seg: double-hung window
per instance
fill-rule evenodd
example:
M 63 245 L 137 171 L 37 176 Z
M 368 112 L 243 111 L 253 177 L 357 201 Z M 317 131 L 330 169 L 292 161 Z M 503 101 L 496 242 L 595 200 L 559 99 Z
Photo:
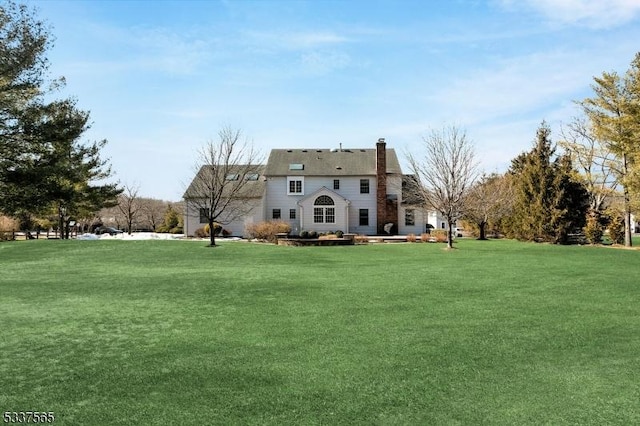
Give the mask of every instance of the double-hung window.
M 366 194 L 370 193 L 370 190 L 369 179 L 361 179 L 360 182 L 360 193 L 362 194 Z
M 369 224 L 369 210 L 367 209 L 360 209 L 359 212 L 359 226 L 368 226 Z
M 304 178 L 298 176 L 294 177 L 287 177 L 287 195 L 304 195 Z

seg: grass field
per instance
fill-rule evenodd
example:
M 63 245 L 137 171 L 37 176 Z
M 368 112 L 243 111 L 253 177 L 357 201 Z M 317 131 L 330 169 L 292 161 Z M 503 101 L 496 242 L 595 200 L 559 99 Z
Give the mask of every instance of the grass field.
M 343 247 L 283 247 L 232 242 L 212 249 L 194 241 L 33 241 L 0 243 L 0 411 L 53 411 L 58 424 L 495 424 L 640 424 L 640 252 L 607 248 L 526 244 L 509 241 L 461 241 L 452 253 L 435 244 L 385 244 Z

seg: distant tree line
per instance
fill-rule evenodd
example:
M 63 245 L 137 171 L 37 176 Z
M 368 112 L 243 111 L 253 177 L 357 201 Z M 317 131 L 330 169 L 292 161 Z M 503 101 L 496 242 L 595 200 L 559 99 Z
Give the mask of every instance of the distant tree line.
M 142 197 L 138 195 L 139 190 L 137 186 L 124 185 L 124 191 L 118 196 L 116 205 L 102 209 L 98 212 L 93 220 L 93 229 L 96 225 L 111 226 L 129 233 L 139 232 L 183 233 L 184 208 L 182 202 L 174 203 L 168 201 L 151 198 Z

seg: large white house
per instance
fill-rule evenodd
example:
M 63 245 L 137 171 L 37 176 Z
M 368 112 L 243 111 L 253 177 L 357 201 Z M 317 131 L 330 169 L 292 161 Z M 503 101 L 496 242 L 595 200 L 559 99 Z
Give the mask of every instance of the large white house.
M 341 230 L 346 233 L 373 235 L 414 233 L 418 235 L 425 231 L 428 223 L 435 228 L 446 228 L 446 222 L 433 212 L 427 213 L 406 190 L 413 176 L 403 175 L 394 149 L 387 149 L 385 139 L 379 139 L 374 149 L 273 149 L 261 175 L 255 179 L 251 196 L 242 201 L 253 207 L 249 213 L 238 219 L 222 224 L 232 235 L 243 236 L 247 224 L 269 220 L 281 220 L 290 223 L 294 235 L 304 230 L 320 232 Z M 197 192 L 188 189 L 185 195 L 185 234 L 191 235 L 207 222 L 196 200 Z

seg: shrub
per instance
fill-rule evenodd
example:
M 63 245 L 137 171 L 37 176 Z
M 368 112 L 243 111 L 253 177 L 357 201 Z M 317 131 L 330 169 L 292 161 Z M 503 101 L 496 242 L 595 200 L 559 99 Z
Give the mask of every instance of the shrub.
M 415 234 L 411 233 L 407 235 L 407 241 L 410 242 L 415 243 L 417 240 L 417 238 Z
M 624 219 L 619 216 L 613 216 L 608 226 L 609 236 L 613 244 L 623 244 L 624 240 Z
M 209 233 L 205 230 L 206 228 L 204 227 L 203 227 L 196 229 L 194 232 L 194 236 L 198 238 L 205 238 L 209 236 Z
M 309 231 L 309 238 L 312 239 L 318 238 L 318 234 L 317 232 L 312 230 L 313 231 Z
M 305 230 L 304 230 L 300 232 L 300 238 L 306 239 L 309 238 L 309 232 Z
M 587 218 L 586 225 L 584 231 L 585 237 L 590 244 L 600 244 L 602 240 L 603 232 L 603 228 L 599 221 L 597 216 L 591 215 Z
M 369 240 L 367 236 L 365 235 L 356 235 L 354 239 L 356 244 L 368 244 Z
M 343 238 L 344 234 L 343 231 L 339 230 L 335 232 L 335 234 L 337 238 Z
M 436 229 L 431 232 L 431 236 L 437 240 L 435 241 L 440 243 L 443 242 L 447 242 L 448 236 L 447 230 L 441 229 Z
M 477 224 L 475 222 L 467 220 L 461 220 L 457 222 L 460 228 L 465 230 L 465 231 L 469 233 L 469 236 L 476 238 L 480 236 L 479 228 Z M 485 230 L 487 233 L 490 224 L 486 224 L 485 226 Z
M 18 230 L 18 222 L 11 218 L 4 216 L 0 216 L 0 241 L 7 241 L 13 239 L 13 231 Z
M 219 224 L 214 222 L 214 235 L 217 236 L 221 233 L 222 229 L 222 226 Z M 204 231 L 205 231 L 207 236 L 211 235 L 210 234 L 210 229 L 209 224 L 206 224 L 204 227 Z
M 251 238 L 271 242 L 276 242 L 277 238 L 277 234 L 284 233 L 288 233 L 292 230 L 290 226 L 287 222 L 275 220 L 273 221 L 268 221 L 260 222 L 247 226 L 246 231 Z
M 4 231 L 0 231 L 0 241 L 9 241 L 13 240 L 13 233 L 11 232 Z
M 325 233 L 319 234 L 318 238 L 320 239 L 327 240 L 332 240 L 337 238 L 337 237 L 334 233 L 330 233 L 329 232 Z
M 182 224 L 183 220 L 181 216 L 177 210 L 170 205 L 168 205 L 166 210 L 164 214 L 163 223 L 157 228 L 157 232 L 166 233 L 182 233 Z M 180 228 L 180 232 L 176 232 L 174 231 Z
M 422 233 L 420 237 L 420 241 L 425 243 L 430 241 L 431 235 L 427 233 Z

